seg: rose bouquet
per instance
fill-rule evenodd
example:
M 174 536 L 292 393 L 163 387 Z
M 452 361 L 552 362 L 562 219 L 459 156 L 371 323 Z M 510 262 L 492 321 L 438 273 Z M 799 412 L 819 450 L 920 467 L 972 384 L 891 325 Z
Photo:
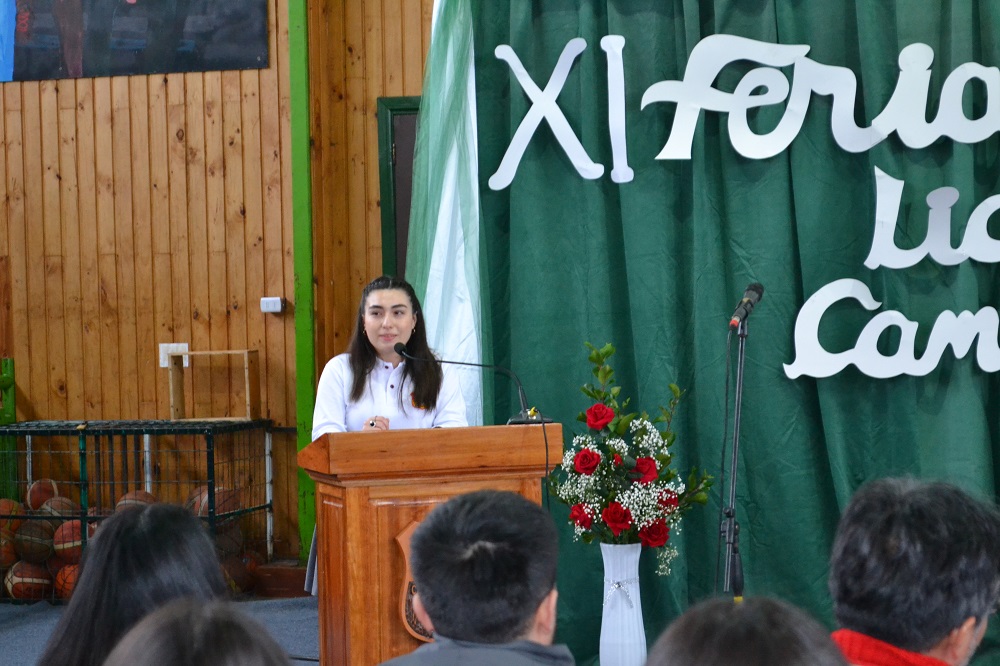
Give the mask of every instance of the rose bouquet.
M 595 402 L 577 418 L 588 426 L 588 432 L 574 437 L 559 466 L 550 474 L 549 483 L 553 493 L 570 507 L 569 521 L 574 525 L 575 537 L 589 543 L 595 541 L 612 544 L 642 543 L 645 547 L 658 548 L 658 574 L 669 575 L 671 562 L 677 554 L 676 548 L 668 544 L 672 530 L 676 535 L 682 518 L 695 503 L 705 504 L 712 478 L 703 471 L 693 470 L 685 483 L 672 468 L 670 449 L 676 439 L 670 425 L 683 392 L 675 385 L 670 385 L 673 397 L 667 407 L 660 407 L 656 416 L 628 411 L 630 398 L 619 402 L 621 387 L 615 385 L 614 372 L 608 361 L 616 350 L 610 343 L 599 349 L 587 342 L 596 384 L 587 383 L 580 390 Z

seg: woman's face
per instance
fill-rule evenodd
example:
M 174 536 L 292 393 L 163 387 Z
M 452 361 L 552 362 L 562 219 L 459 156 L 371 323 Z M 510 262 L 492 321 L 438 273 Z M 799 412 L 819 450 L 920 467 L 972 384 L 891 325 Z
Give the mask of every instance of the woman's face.
M 394 350 L 394 346 L 398 343 L 406 344 L 410 338 L 415 327 L 417 319 L 407 293 L 400 289 L 383 289 L 372 291 L 367 297 L 364 308 L 364 328 L 366 336 L 380 359 L 389 362 L 397 363 L 402 359 Z

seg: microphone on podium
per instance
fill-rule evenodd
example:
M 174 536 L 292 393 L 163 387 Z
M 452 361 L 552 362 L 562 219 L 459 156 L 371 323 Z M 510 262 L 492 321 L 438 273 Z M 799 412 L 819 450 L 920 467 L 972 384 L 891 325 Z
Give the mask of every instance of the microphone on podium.
M 756 282 L 750 284 L 746 289 L 743 297 L 738 304 L 729 324 L 730 329 L 737 329 L 744 320 L 749 317 L 757 303 L 762 299 L 764 288 L 761 284 Z
M 541 415 L 536 408 L 529 408 L 522 383 L 514 372 L 500 365 L 495 365 L 437 359 L 441 363 L 460 365 L 483 368 L 503 373 L 512 379 L 516 385 L 520 404 L 520 412 L 507 421 L 507 425 L 520 424 L 552 423 L 552 419 Z M 407 351 L 404 343 L 399 342 L 394 345 L 394 352 L 409 360 L 421 362 L 430 362 L 430 360 L 413 356 Z

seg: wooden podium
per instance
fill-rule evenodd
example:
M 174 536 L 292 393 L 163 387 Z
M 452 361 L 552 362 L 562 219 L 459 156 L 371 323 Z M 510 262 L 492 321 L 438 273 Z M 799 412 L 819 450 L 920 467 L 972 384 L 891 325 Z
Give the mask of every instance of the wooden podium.
M 396 539 L 434 507 L 454 495 L 485 488 L 514 491 L 540 504 L 542 476 L 562 460 L 562 429 L 560 424 L 545 424 L 387 431 L 380 433 L 336 433 L 324 435 L 298 453 L 298 463 L 317 483 L 317 499 L 320 664 L 370 666 L 409 652 L 422 644 L 407 629 L 400 614 L 401 596 L 407 582 L 405 558 Z

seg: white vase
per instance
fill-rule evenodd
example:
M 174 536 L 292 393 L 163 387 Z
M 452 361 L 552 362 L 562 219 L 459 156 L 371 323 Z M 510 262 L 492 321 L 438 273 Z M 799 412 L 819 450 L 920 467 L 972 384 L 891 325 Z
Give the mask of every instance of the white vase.
M 604 566 L 604 587 L 603 608 L 600 641 L 600 666 L 642 666 L 645 662 L 647 653 L 641 606 L 638 568 L 641 543 L 620 545 L 600 543 Z

